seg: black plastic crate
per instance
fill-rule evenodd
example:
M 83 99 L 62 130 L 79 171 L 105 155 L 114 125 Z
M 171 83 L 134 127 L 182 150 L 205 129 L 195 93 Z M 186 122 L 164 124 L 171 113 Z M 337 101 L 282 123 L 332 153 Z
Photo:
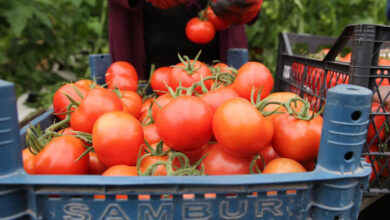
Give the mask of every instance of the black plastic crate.
M 389 124 L 390 108 L 390 87 L 389 78 L 390 66 L 382 56 L 388 56 L 390 45 L 390 26 L 358 24 L 346 26 L 338 38 L 334 37 L 307 35 L 309 34 L 299 34 L 283 33 L 279 35 L 279 44 L 277 70 L 275 77 L 277 91 L 290 91 L 296 93 L 310 101 L 312 109 L 317 111 L 323 107 L 328 89 L 338 84 L 352 84 L 370 88 L 374 93 L 374 99 L 379 104 L 373 104 L 372 111 L 370 115 L 370 131 L 365 146 L 363 155 L 372 163 L 373 173 L 367 195 L 373 195 L 385 193 L 390 193 L 390 150 L 388 146 L 390 138 Z M 337 58 L 351 51 L 350 62 Z M 324 52 L 324 57 L 318 58 L 321 50 L 329 45 L 329 52 Z

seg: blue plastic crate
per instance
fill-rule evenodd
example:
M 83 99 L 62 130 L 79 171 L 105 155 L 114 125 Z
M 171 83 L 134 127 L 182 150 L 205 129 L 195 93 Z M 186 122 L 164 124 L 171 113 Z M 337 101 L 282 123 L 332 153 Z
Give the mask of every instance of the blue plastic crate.
M 26 128 L 18 129 L 14 89 L 11 83 L 0 81 L 0 163 L 0 219 L 149 219 L 317 219 L 357 219 L 362 196 L 362 190 L 366 188 L 371 167 L 360 158 L 367 128 L 372 92 L 366 88 L 350 85 L 340 85 L 329 90 L 327 96 L 327 104 L 324 115 L 324 124 L 317 166 L 313 172 L 286 174 L 270 174 L 223 176 L 146 177 L 107 177 L 92 175 L 29 175 L 24 172 L 21 160 L 21 151 L 25 144 L 24 137 Z M 44 128 L 53 121 L 53 115 L 49 111 L 31 122 Z M 95 198 L 94 195 L 105 195 L 104 199 Z M 122 199 L 115 195 L 127 195 Z

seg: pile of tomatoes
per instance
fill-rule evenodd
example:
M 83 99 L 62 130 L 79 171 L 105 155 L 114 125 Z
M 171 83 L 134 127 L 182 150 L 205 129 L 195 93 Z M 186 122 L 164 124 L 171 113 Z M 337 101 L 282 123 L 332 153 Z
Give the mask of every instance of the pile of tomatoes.
M 23 161 L 26 172 L 32 174 L 93 174 L 111 176 L 162 175 L 224 175 L 302 172 L 313 170 L 319 148 L 323 118 L 317 113 L 311 111 L 309 104 L 295 94 L 287 92 L 272 93 L 274 80 L 268 68 L 259 62 L 248 62 L 237 70 L 223 63 L 215 63 L 210 66 L 198 60 L 198 56 L 193 59 L 179 56 L 180 62 L 171 67 L 161 67 L 154 70 L 149 81 L 154 94 L 145 94 L 148 85 L 140 85 L 137 73 L 132 64 L 125 62 L 115 62 L 108 69 L 106 75 L 106 85 L 98 85 L 90 80 L 80 80 L 74 83 L 64 85 L 54 94 L 53 103 L 54 113 L 58 121 L 43 131 L 38 127 L 31 127 L 27 134 L 27 148 L 23 152 Z

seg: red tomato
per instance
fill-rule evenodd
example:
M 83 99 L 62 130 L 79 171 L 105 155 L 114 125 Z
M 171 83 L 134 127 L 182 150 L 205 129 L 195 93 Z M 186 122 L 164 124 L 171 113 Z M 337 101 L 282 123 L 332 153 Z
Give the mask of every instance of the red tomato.
M 368 126 L 367 139 L 367 143 L 371 143 L 372 139 L 374 139 L 373 142 L 375 144 L 379 142 L 379 140 L 384 140 L 385 136 L 385 127 L 384 122 L 385 124 L 386 119 L 385 115 L 374 115 L 372 121 Z M 374 112 L 379 112 L 383 113 L 383 108 L 379 106 L 381 105 L 379 103 L 373 102 L 372 104 L 371 111 Z M 378 135 L 377 133 L 378 131 Z
M 216 140 L 226 149 L 237 154 L 245 156 L 252 156 L 259 152 L 271 142 L 273 134 L 273 127 L 271 121 L 263 116 L 261 114 L 250 102 L 242 98 L 233 98 L 222 104 L 216 111 L 213 118 L 213 130 Z
M 174 99 L 167 105 L 159 111 L 156 121 L 157 130 L 162 140 L 173 149 L 177 151 L 190 151 L 195 150 L 208 143 L 211 138 L 212 134 L 211 124 L 212 120 L 212 111 L 208 105 L 198 97 L 190 96 L 181 96 Z
M 101 175 L 106 176 L 137 176 L 137 167 L 135 166 L 120 165 L 116 165 L 109 168 Z
M 143 127 L 144 134 L 144 138 L 147 143 L 151 144 L 158 143 L 161 139 L 157 131 L 156 125 L 154 124 L 150 124 Z
M 149 123 L 151 120 L 151 119 L 149 116 L 148 118 L 149 114 L 148 112 L 144 112 L 139 119 L 139 120 L 142 125 L 149 124 Z
M 199 44 L 204 44 L 208 43 L 213 40 L 214 37 L 216 32 L 214 25 L 209 21 L 203 21 L 196 17 L 191 19 L 187 22 L 185 32 L 188 39 L 193 42 Z
M 116 165 L 128 165 L 132 166 L 136 165 L 139 150 L 144 141 L 142 126 L 136 118 L 128 113 L 116 111 L 112 111 L 104 114 L 97 119 L 93 127 L 92 140 L 94 148 L 99 160 L 104 166 L 109 167 Z
M 96 153 L 92 151 L 90 151 L 89 154 L 89 159 L 88 174 L 92 174 L 99 175 L 103 174 L 107 169 L 103 164 L 101 164 L 97 157 Z
M 198 61 L 190 60 L 191 65 L 195 66 L 192 68 L 187 66 L 191 66 L 188 62 L 184 63 L 178 63 L 172 70 L 169 81 L 172 88 L 172 89 L 176 90 L 177 86 L 178 88 L 181 82 L 182 87 L 186 87 L 186 88 L 190 87 L 195 83 L 207 77 L 212 76 L 211 72 L 207 65 L 202 62 Z M 213 80 L 207 80 L 204 82 L 207 89 L 210 89 L 213 82 Z M 200 86 L 198 86 L 194 89 L 199 93 L 202 93 L 202 90 Z M 187 71 L 182 69 L 183 68 L 188 68 Z
M 190 164 L 194 164 L 195 163 L 199 160 L 200 160 L 203 155 L 203 154 L 205 150 L 208 146 L 207 144 L 195 150 L 191 151 L 185 151 L 181 153 L 183 153 L 187 156 L 190 161 Z
M 81 86 L 73 84 L 66 84 L 59 88 L 54 95 L 53 100 L 53 110 L 57 117 L 62 120 L 66 118 L 66 114 L 68 105 L 71 103 L 69 100 L 63 93 L 67 94 L 75 100 L 76 101 L 81 103 L 82 99 L 76 92 L 72 86 L 79 90 L 83 97 L 87 96 L 88 91 L 89 90 Z M 77 108 L 73 106 L 71 110 L 75 110 Z
M 226 29 L 230 27 L 231 23 L 228 21 L 215 15 L 215 14 L 210 6 L 207 9 L 206 14 L 207 12 L 207 17 L 208 21 L 210 21 L 214 26 L 217 31 L 225 30 Z
M 157 117 L 160 110 L 174 99 L 172 97 L 170 94 L 165 94 L 160 96 L 153 102 L 152 109 L 152 115 L 154 120 L 156 120 Z
M 172 68 L 173 67 L 159 67 L 161 68 L 157 68 L 153 73 L 150 80 L 151 81 L 150 83 L 152 88 L 158 95 L 162 95 L 168 92 L 167 85 L 169 86 L 169 75 L 171 74 Z M 166 92 L 161 92 L 161 91 L 165 91 Z
M 314 161 L 310 161 L 306 162 L 300 164 L 308 171 L 312 171 L 314 170 L 316 165 Z
M 86 149 L 82 144 L 80 140 L 72 136 L 66 136 L 55 137 L 45 146 L 43 150 L 38 153 L 35 159 L 35 168 L 36 174 L 67 174 L 72 175 L 81 174 L 85 174 L 88 172 L 89 156 L 90 155 L 86 155 L 76 162 L 74 162 Z
M 74 133 L 72 128 L 70 127 L 66 127 L 68 128 L 65 128 L 57 132 L 63 135 L 69 135 L 73 136 L 77 134 L 75 133 Z M 85 146 L 90 146 L 92 145 L 85 142 L 85 141 L 80 139 Z
M 207 155 L 203 161 L 204 168 L 207 175 L 228 175 L 249 174 L 250 171 L 251 158 L 244 157 L 240 157 L 225 151 L 222 146 L 218 144 L 213 144 L 215 145 L 208 146 L 204 152 L 204 156 L 206 153 Z
M 93 125 L 98 117 L 107 112 L 114 111 L 122 111 L 123 107 L 122 102 L 118 96 L 114 92 L 107 89 L 100 88 L 90 90 L 88 94 L 81 103 L 79 107 L 72 115 L 70 122 L 72 129 L 76 131 L 80 131 L 90 133 L 92 132 Z
M 35 174 L 35 155 L 30 152 L 29 149 L 25 148 L 22 152 L 23 166 L 26 173 L 31 174 Z
M 83 87 L 89 90 L 93 88 L 99 88 L 102 86 L 95 84 L 92 80 L 86 79 L 82 79 L 77 81 L 76 80 L 75 84 Z
M 262 173 L 264 174 L 279 173 L 291 173 L 302 172 L 306 172 L 306 170 L 301 164 L 294 160 L 287 158 L 277 158 L 269 162 L 265 168 Z
M 271 161 L 277 158 L 281 158 L 280 157 L 274 150 L 272 146 L 273 145 L 268 145 L 259 152 L 260 156 L 261 156 L 259 160 L 256 161 L 258 166 L 259 166 L 260 170 L 263 170 L 264 168 L 264 164 L 266 165 Z
M 147 113 L 151 105 L 154 101 L 154 99 L 153 98 L 149 98 L 145 100 L 142 105 L 141 110 L 141 115 L 143 115 L 146 111 Z
M 268 96 L 272 89 L 274 84 L 274 80 L 271 73 L 266 66 L 260 63 L 256 62 L 248 62 L 242 66 L 239 70 L 236 78 L 233 84 L 233 88 L 235 89 L 239 96 L 249 100 L 251 95 L 252 88 L 255 88 L 255 94 L 254 98 L 256 101 L 257 94 L 260 88 L 262 88 L 261 93 L 261 97 L 262 99 Z
M 117 61 L 110 65 L 105 75 L 106 82 L 109 89 L 113 89 L 117 88 L 121 90 L 127 90 L 136 91 L 138 87 L 138 76 L 135 68 L 129 63 L 125 61 Z
M 233 98 L 239 97 L 237 93 L 232 89 L 223 87 L 221 87 L 214 90 L 208 92 L 199 97 L 208 104 L 214 112 L 215 112 L 218 107 L 225 102 Z
M 123 111 L 128 113 L 132 115 L 137 118 L 139 118 L 141 115 L 142 105 L 143 105 L 141 96 L 136 93 L 137 92 L 131 91 L 121 91 L 121 99 L 123 106 Z
M 295 97 L 299 97 L 298 95 L 290 92 L 275 92 L 277 93 L 272 93 L 266 98 L 270 98 L 269 101 L 273 101 L 282 102 L 282 103 L 286 102 L 290 99 Z M 277 104 L 268 104 L 263 110 L 267 112 L 271 112 L 277 109 L 280 106 Z M 296 102 L 296 107 L 294 103 L 293 103 L 290 105 L 295 111 L 300 112 L 303 107 L 303 103 L 301 102 Z M 287 112 L 287 111 L 284 107 L 280 107 L 278 110 L 278 112 Z
M 166 156 L 155 156 L 149 155 L 151 156 L 146 156 L 141 162 L 141 171 L 144 172 L 153 164 L 160 161 L 167 161 L 168 159 L 169 158 L 165 155 Z M 163 165 L 158 165 L 157 168 L 153 174 L 153 176 L 165 176 L 167 175 L 167 171 L 165 166 Z
M 311 161 L 316 159 L 318 153 L 323 122 L 322 116 L 318 116 L 309 121 L 301 120 L 287 114 L 278 114 L 273 116 L 274 134 L 272 145 L 277 153 L 282 157 L 289 158 L 295 160 L 299 162 L 304 162 Z

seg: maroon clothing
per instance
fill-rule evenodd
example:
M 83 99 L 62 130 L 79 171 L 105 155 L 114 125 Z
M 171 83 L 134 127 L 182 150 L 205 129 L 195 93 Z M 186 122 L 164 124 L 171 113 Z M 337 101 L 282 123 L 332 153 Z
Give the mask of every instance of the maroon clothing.
M 110 51 L 113 61 L 128 61 L 134 65 L 141 79 L 146 78 L 145 73 L 147 62 L 145 47 L 144 26 L 144 0 L 109 0 L 109 37 Z M 243 24 L 239 26 L 233 25 L 229 29 L 219 32 L 219 53 L 220 57 L 214 57 L 226 63 L 227 49 L 232 48 L 247 48 L 247 41 Z M 165 65 L 172 65 L 172 63 L 168 63 Z

